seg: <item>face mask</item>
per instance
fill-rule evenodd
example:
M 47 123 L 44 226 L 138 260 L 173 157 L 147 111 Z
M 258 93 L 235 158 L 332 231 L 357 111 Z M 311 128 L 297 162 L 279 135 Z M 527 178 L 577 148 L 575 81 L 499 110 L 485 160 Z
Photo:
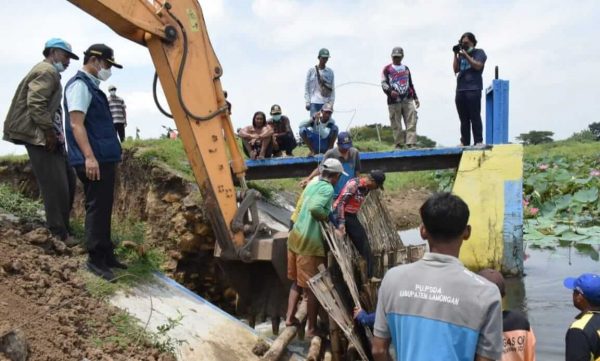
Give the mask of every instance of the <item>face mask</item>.
M 280 121 L 281 119 L 281 115 L 273 115 L 272 117 L 273 121 Z
M 59 73 L 62 73 L 65 69 L 64 64 L 61 62 L 56 62 L 52 64 Z
M 114 90 L 109 91 L 110 94 L 114 96 L 115 94 L 116 96 L 116 91 Z
M 107 69 L 101 68 L 98 72 L 97 76 L 99 80 L 105 81 L 109 79 L 111 75 L 111 69 Z

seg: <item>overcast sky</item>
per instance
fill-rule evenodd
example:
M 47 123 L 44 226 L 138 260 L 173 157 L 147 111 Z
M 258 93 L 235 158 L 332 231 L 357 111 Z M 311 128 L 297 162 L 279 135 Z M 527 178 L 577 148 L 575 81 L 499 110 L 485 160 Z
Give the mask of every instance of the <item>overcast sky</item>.
M 454 104 L 455 78 L 452 69 L 452 47 L 463 32 L 472 31 L 488 56 L 484 74 L 484 87 L 491 83 L 496 65 L 500 66 L 500 77 L 510 81 L 510 139 L 528 130 L 549 130 L 555 132 L 555 139 L 564 138 L 600 119 L 600 29 L 600 0 L 562 1 L 459 0 L 419 1 L 335 0 L 331 1 L 285 0 L 201 0 L 211 40 L 224 70 L 222 81 L 232 103 L 234 129 L 249 123 L 255 110 L 268 111 L 273 102 L 280 104 L 295 126 L 309 115 L 304 109 L 303 88 L 307 70 L 316 64 L 318 48 L 327 47 L 332 54 L 328 64 L 334 71 L 337 86 L 334 118 L 341 128 L 372 123 L 389 124 L 385 97 L 378 86 L 382 67 L 390 62 L 390 51 L 396 45 L 405 49 L 405 62 L 411 69 L 414 83 L 421 102 L 417 131 L 444 145 L 453 146 L 459 143 L 459 123 Z M 128 134 L 133 136 L 136 126 L 140 128 L 142 138 L 156 138 L 162 131 L 161 125 L 173 126 L 173 122 L 165 118 L 155 109 L 151 93 L 153 67 L 147 49 L 119 37 L 106 26 L 64 0 L 1 0 L 0 28 L 4 42 L 0 49 L 0 67 L 3 77 L 0 93 L 0 116 L 4 119 L 17 84 L 35 63 L 41 60 L 44 41 L 52 37 L 62 37 L 73 45 L 74 51 L 80 55 L 90 44 L 102 42 L 114 48 L 116 60 L 124 65 L 124 70 L 113 69 L 113 77 L 101 87 L 115 83 L 128 108 Z M 25 148 L 0 140 L 0 154 L 23 153 Z M 63 84 L 80 68 L 81 62 L 72 61 L 63 78 Z M 350 82 L 364 83 L 340 86 Z

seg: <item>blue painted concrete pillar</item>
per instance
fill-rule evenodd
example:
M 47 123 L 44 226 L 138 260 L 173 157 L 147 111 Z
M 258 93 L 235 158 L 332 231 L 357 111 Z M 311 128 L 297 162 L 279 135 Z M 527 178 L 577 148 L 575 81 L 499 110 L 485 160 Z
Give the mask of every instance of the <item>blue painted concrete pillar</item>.
M 509 99 L 509 81 L 506 80 L 494 79 L 491 86 L 486 89 L 486 144 L 508 144 L 508 121 Z

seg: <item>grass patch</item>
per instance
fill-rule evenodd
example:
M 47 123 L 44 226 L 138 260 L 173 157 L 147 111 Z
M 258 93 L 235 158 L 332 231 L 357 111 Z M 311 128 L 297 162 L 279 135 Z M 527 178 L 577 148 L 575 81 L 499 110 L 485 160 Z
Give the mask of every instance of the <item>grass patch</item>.
M 0 208 L 18 217 L 30 219 L 41 220 L 42 218 L 40 211 L 44 208 L 41 202 L 37 200 L 33 200 L 24 196 L 14 188 L 6 184 L 0 184 Z
M 123 143 L 123 148 L 128 149 L 137 149 L 136 157 L 146 164 L 152 164 L 158 162 L 166 164 L 171 168 L 183 174 L 193 180 L 193 173 L 183 146 L 181 139 L 150 139 L 148 140 L 129 140 Z
M 151 346 L 157 348 L 160 352 L 174 355 L 176 351 L 176 346 L 181 345 L 184 341 L 175 339 L 169 336 L 167 332 L 180 325 L 183 317 L 180 313 L 177 318 L 168 318 L 165 324 L 157 326 L 156 330 L 151 332 L 142 328 L 139 320 L 124 310 L 117 313 L 109 318 L 110 323 L 115 330 L 116 334 L 104 337 L 101 337 L 95 334 L 91 337 L 91 341 L 96 347 L 101 348 L 106 345 L 111 345 L 119 350 L 123 350 L 131 346 L 135 347 L 140 346 Z M 91 321 L 87 324 L 94 330 L 98 325 Z
M 26 154 L 17 155 L 13 154 L 9 154 L 9 155 L 0 156 L 0 162 L 5 163 L 24 163 L 28 161 L 29 159 L 28 155 Z
M 596 141 L 585 142 L 573 141 L 568 140 L 566 141 L 558 141 L 536 145 L 524 146 L 524 158 L 529 159 L 543 158 L 560 156 L 569 159 L 576 159 L 582 157 L 597 157 L 600 153 L 600 142 Z
M 113 282 L 109 282 L 88 272 L 83 272 L 82 276 L 86 284 L 86 288 L 91 295 L 98 298 L 104 299 L 114 295 L 117 291 L 129 288 L 141 282 L 148 281 L 152 278 L 153 273 L 160 270 L 160 267 L 166 259 L 166 255 L 159 249 L 154 248 L 150 249 L 146 246 L 144 239 L 145 231 L 145 223 L 129 219 L 118 221 L 113 220 L 112 229 L 112 239 L 116 246 L 115 251 L 119 259 L 128 264 L 128 269 L 123 271 L 117 269 L 115 273 L 117 280 Z M 84 236 L 84 230 L 81 220 L 72 222 L 73 234 L 83 242 Z

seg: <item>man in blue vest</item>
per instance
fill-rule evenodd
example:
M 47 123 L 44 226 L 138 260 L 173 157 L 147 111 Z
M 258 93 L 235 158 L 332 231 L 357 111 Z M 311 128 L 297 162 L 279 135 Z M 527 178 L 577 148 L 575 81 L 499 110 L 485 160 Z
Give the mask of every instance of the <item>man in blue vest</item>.
M 85 219 L 85 237 L 89 258 L 87 264 L 88 269 L 95 274 L 107 280 L 115 278 L 111 268 L 127 268 L 124 264 L 120 263 L 114 254 L 114 247 L 111 240 L 111 220 L 114 194 L 115 172 L 117 163 L 121 161 L 121 147 L 115 131 L 107 97 L 99 88 L 100 81 L 105 81 L 111 76 L 111 67 L 123 68 L 115 62 L 112 49 L 104 44 L 94 44 L 85 51 L 83 68 L 68 82 L 65 88 L 66 131 L 69 162 L 75 169 L 84 189 L 86 214 Z

